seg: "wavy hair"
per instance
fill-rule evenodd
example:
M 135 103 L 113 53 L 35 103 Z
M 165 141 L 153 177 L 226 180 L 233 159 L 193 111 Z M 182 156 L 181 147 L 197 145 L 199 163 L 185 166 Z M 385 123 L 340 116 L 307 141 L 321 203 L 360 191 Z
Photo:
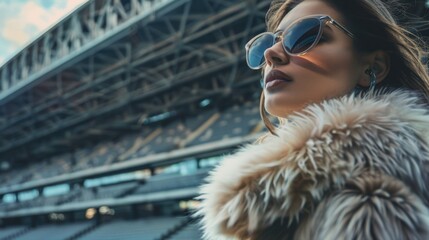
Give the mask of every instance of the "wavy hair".
M 328 4 L 339 12 L 340 12 L 348 27 L 352 31 L 355 36 L 353 43 L 355 50 L 362 53 L 369 53 L 378 50 L 386 51 L 390 58 L 390 71 L 387 76 L 378 86 L 393 89 L 403 88 L 417 91 L 423 95 L 423 101 L 429 104 L 429 76 L 426 67 L 421 60 L 425 54 L 423 50 L 423 41 L 406 29 L 398 24 L 389 6 L 394 6 L 397 10 L 399 15 L 405 15 L 404 8 L 398 8 L 399 3 L 391 4 L 395 1 L 389 1 L 389 5 L 380 0 L 323 0 Z M 274 31 L 278 26 L 285 15 L 300 3 L 306 0 L 273 0 L 266 16 L 266 23 L 268 31 Z M 275 135 L 275 128 L 269 119 L 265 110 L 264 105 L 265 98 L 262 90 L 260 101 L 260 111 L 261 117 L 265 125 L 271 133 Z

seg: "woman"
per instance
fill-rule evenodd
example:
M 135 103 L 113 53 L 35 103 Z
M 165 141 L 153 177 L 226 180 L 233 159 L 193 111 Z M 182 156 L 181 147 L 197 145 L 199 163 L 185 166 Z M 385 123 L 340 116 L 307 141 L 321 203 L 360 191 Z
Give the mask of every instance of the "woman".
M 200 196 L 202 203 L 197 215 L 202 216 L 202 223 L 206 239 L 336 239 L 429 239 L 429 115 L 427 105 L 429 97 L 429 79 L 424 65 L 420 62 L 421 50 L 405 30 L 397 25 L 384 4 L 379 0 L 284 0 L 273 3 L 267 15 L 268 32 L 256 36 L 246 45 L 248 65 L 254 69 L 263 69 L 264 87 L 261 99 L 261 114 L 270 132 L 260 142 L 248 146 L 227 158 L 212 173 Z M 275 127 L 269 122 L 265 111 L 281 120 L 279 126 Z

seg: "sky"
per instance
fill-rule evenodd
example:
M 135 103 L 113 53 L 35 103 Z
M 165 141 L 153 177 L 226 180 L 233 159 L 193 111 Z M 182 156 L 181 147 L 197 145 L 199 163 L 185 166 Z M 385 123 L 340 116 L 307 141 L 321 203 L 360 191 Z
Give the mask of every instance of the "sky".
M 82 4 L 88 0 L 0 0 L 0 66 L 32 41 L 58 22 L 60 20 Z

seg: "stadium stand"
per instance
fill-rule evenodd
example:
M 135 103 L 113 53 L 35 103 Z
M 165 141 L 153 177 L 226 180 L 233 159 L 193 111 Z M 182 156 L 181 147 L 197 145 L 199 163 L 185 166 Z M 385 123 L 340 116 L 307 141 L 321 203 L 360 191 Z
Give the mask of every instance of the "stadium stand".
M 29 228 L 24 226 L 11 226 L 13 227 L 8 227 L 0 228 L 0 239 L 4 240 L 7 239 L 11 239 L 20 235 L 23 234 L 29 230 Z
M 49 239 L 64 240 L 69 239 L 73 237 L 91 227 L 95 223 L 87 222 L 83 222 L 81 223 L 55 224 L 46 225 L 34 228 L 21 235 L 17 236 L 14 240 L 35 240 Z
M 154 218 L 131 220 L 114 221 L 104 224 L 85 235 L 81 236 L 80 240 L 98 240 L 102 239 L 107 240 L 149 240 L 160 239 L 166 233 L 180 225 L 185 221 L 189 220 L 181 218 L 171 218 Z
M 203 235 L 202 232 L 197 224 L 193 222 L 191 222 L 188 224 L 174 235 L 170 236 L 172 237 L 168 239 L 171 240 L 184 240 L 197 239 L 201 239 L 202 235 Z
M 196 187 L 201 184 L 201 183 L 208 173 L 207 170 L 201 170 L 197 172 L 189 175 L 183 176 L 179 174 L 175 174 L 168 176 L 160 175 L 158 176 L 156 175 L 150 178 L 143 184 L 138 187 L 133 193 L 135 195 L 156 192 L 163 191 L 167 191 L 172 189 L 176 189 L 192 187 Z
M 175 121 L 163 127 L 160 127 L 153 131 L 144 129 L 139 137 L 133 134 L 122 136 L 119 141 L 106 141 L 98 144 L 94 147 L 81 148 L 72 153 L 65 154 L 35 163 L 22 168 L 18 171 L 14 171 L 7 173 L 2 178 L 7 185 L 13 185 L 29 181 L 48 178 L 73 172 L 77 172 L 89 168 L 102 166 L 139 157 L 165 152 L 206 143 L 219 141 L 223 139 L 252 134 L 254 129 L 260 124 L 259 112 L 254 103 L 248 102 L 243 105 L 236 105 L 222 113 L 213 109 L 202 113 L 196 116 L 187 118 L 183 121 Z M 75 165 L 71 162 L 73 158 L 79 160 Z
M 190 214 L 200 203 L 194 199 L 208 174 L 222 159 L 242 145 L 255 140 L 266 131 L 259 115 L 259 76 L 246 67 L 242 45 L 248 37 L 265 29 L 264 17 L 270 1 L 208 0 L 130 0 L 112 1 L 91 0 L 57 24 L 0 68 L 0 109 L 4 114 L 0 119 L 0 239 L 16 239 L 47 240 L 53 239 L 120 240 L 144 239 L 157 240 L 200 240 L 202 236 L 195 219 L 190 219 Z M 15 88 L 33 80 L 34 84 L 15 92 Z M 412 11 L 422 11 L 421 7 Z
M 78 159 L 79 167 L 62 167 L 61 171 L 70 170 L 61 174 L 66 174 L 79 171 L 86 168 L 109 165 L 113 166 L 118 163 L 123 163 L 138 157 L 145 157 L 168 151 L 166 145 L 170 151 L 198 146 L 240 136 L 252 135 L 260 122 L 257 109 L 254 103 L 240 103 L 222 112 L 215 109 L 210 109 L 195 116 L 187 117 L 178 121 L 174 121 L 164 126 L 156 127 L 161 130 L 156 138 L 150 131 L 146 131 L 146 136 L 133 134 L 121 137 L 119 141 L 113 142 L 104 142 L 91 148 L 83 148 L 76 151 L 74 157 Z M 32 209 L 44 206 L 73 206 L 78 203 L 93 202 L 99 199 L 113 199 L 118 197 L 125 198 L 129 196 L 143 195 L 163 191 L 196 187 L 200 184 L 207 175 L 210 168 L 204 168 L 197 170 L 192 170 L 190 174 L 183 175 L 178 172 L 157 174 L 145 179 L 136 179 L 126 182 L 90 187 L 86 187 L 81 184 L 70 185 L 70 190 L 64 193 L 46 197 L 41 191 L 36 191 L 35 197 L 17 202 L 2 203 L 0 207 L 3 211 L 8 212 L 25 209 Z M 40 166 L 35 164 L 21 170 L 30 174 L 34 171 L 39 175 L 49 179 L 49 173 L 55 164 L 50 165 L 56 158 L 61 166 L 72 166 L 71 160 L 73 157 L 64 154 L 57 157 L 53 157 Z M 124 156 L 128 154 L 130 158 L 125 160 L 111 161 L 108 156 Z M 167 144 L 161 149 L 157 147 L 159 138 L 164 140 L 160 145 Z M 151 150 L 138 152 L 136 145 Z M 229 129 L 225 127 L 225 122 L 232 122 Z M 126 153 L 131 149 L 135 150 L 133 155 Z M 91 159 L 107 159 L 107 162 L 94 160 Z M 215 131 L 219 134 L 206 134 Z M 246 123 L 242 123 L 242 119 L 246 119 Z M 90 161 L 94 165 L 88 165 Z
M 223 139 L 246 135 L 251 134 L 253 130 L 257 125 L 260 122 L 259 111 L 255 102 L 248 102 L 243 105 L 236 105 L 228 109 L 221 113 L 218 113 L 219 116 L 217 120 L 215 121 L 193 141 L 186 146 L 191 146 L 204 143 L 218 141 Z

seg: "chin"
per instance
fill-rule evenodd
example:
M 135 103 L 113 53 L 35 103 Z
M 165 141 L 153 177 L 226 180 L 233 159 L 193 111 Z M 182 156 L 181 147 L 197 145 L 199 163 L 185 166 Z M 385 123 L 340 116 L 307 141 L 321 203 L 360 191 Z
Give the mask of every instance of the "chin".
M 277 106 L 270 106 L 265 105 L 265 108 L 268 113 L 273 116 L 281 118 L 286 118 L 290 115 L 303 109 L 305 107 L 303 106 L 287 106 L 283 105 Z
M 264 106 L 266 110 L 269 114 L 273 116 L 282 118 L 286 118 L 290 115 L 300 111 L 306 107 L 312 101 L 307 101 L 305 102 L 301 101 L 297 101 L 297 99 L 292 97 L 293 98 L 289 97 L 282 96 L 276 95 L 278 96 L 270 96 L 267 98 L 265 98 L 265 101 Z

